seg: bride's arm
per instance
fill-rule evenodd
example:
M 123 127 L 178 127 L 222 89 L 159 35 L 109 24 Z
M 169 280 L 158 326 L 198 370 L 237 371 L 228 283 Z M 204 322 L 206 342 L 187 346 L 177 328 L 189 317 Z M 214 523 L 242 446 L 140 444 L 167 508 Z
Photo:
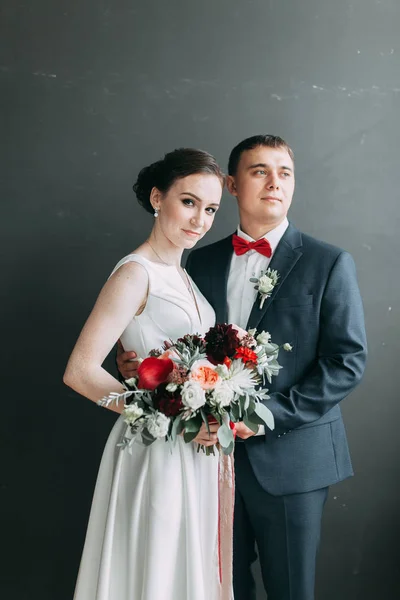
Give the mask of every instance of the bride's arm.
M 95 402 L 112 392 L 120 393 L 124 390 L 121 383 L 107 372 L 102 366 L 105 359 L 133 317 L 146 302 L 148 287 L 148 275 L 143 266 L 137 263 L 130 262 L 119 268 L 107 282 L 104 286 L 88 319 L 76 343 L 67 365 L 63 380 L 65 384 L 84 396 Z M 117 408 L 114 404 L 108 408 L 119 413 L 124 409 L 121 402 Z

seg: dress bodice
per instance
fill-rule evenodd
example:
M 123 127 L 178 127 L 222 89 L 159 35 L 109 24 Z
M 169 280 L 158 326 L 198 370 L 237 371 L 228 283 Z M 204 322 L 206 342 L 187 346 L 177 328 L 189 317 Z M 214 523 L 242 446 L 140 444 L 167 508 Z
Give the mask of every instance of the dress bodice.
M 149 287 L 146 305 L 142 313 L 134 317 L 121 336 L 122 345 L 126 351 L 133 350 L 142 358 L 146 357 L 152 349 L 160 348 L 166 340 L 174 340 L 186 334 L 196 334 L 204 335 L 215 322 L 215 314 L 213 309 L 190 277 L 188 277 L 192 287 L 193 295 L 185 284 L 176 267 L 153 262 L 137 254 L 130 254 L 119 261 L 112 273 L 128 262 L 135 262 L 140 264 L 146 269 L 149 279 Z

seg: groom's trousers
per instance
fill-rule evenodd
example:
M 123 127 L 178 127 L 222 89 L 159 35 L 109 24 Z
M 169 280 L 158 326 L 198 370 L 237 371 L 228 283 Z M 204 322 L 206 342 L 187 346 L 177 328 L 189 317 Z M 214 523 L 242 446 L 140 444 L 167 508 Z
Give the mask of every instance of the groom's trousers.
M 235 502 L 233 578 L 235 600 L 256 600 L 255 582 L 251 570 L 251 564 L 257 559 L 256 548 L 259 557 L 264 586 L 269 600 L 314 600 L 315 568 L 317 550 L 319 544 L 322 513 L 328 493 L 328 487 L 310 492 L 280 496 L 271 496 L 259 484 L 253 472 L 244 443 L 236 443 L 235 454 L 236 489 Z

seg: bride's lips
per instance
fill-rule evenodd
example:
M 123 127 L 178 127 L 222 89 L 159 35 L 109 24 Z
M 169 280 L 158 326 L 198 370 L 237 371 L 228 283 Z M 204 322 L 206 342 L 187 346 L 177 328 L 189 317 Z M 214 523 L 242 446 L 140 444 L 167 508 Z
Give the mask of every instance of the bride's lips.
M 200 236 L 200 233 L 189 230 L 182 230 L 189 236 L 195 238 Z
M 275 197 L 271 196 L 266 196 L 268 197 L 262 197 L 262 200 L 273 201 L 279 202 L 281 201 L 280 198 Z

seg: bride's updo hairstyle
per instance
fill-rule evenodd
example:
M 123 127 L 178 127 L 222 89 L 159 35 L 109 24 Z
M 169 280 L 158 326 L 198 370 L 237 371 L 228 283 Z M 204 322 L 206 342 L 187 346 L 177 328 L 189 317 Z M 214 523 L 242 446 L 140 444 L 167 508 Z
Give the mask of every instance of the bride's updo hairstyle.
M 155 187 L 163 194 L 167 193 L 176 180 L 195 174 L 201 173 L 213 175 L 217 176 L 221 182 L 222 187 L 224 184 L 224 175 L 213 156 L 204 151 L 190 148 L 179 148 L 165 155 L 163 159 L 151 164 L 140 171 L 136 182 L 133 186 L 133 190 L 137 197 L 139 203 L 149 214 L 154 214 L 154 210 L 150 202 L 150 198 L 151 190 Z

